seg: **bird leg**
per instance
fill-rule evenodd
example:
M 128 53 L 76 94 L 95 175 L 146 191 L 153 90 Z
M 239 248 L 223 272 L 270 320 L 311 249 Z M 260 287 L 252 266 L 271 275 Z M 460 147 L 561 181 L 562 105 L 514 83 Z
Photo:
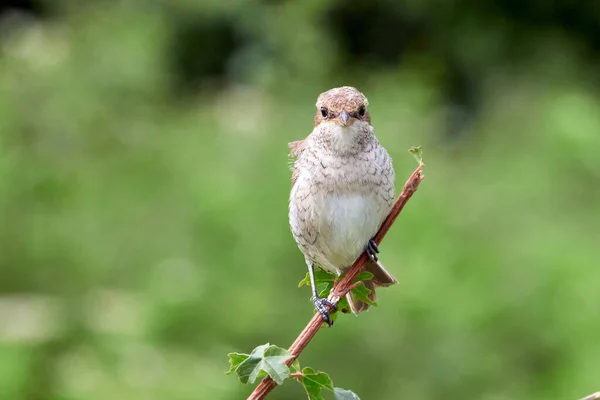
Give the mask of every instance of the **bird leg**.
M 330 316 L 330 310 L 335 313 L 337 307 L 327 299 L 319 297 L 318 294 L 314 274 L 314 264 L 311 262 L 307 262 L 308 269 L 311 282 L 312 295 L 312 300 L 314 305 L 316 309 L 320 314 L 323 320 L 328 326 L 332 326 L 333 322 Z

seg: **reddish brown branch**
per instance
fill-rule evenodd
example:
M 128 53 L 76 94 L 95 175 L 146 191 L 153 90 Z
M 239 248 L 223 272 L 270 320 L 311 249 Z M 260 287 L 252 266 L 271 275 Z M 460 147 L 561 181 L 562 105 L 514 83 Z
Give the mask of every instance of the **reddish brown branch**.
M 397 200 L 389 214 L 373 239 L 378 244 L 381 242 L 409 199 L 416 191 L 420 183 L 424 177 L 422 173 L 423 164 L 420 164 L 407 181 L 404 186 Z M 352 286 L 354 281 L 361 271 L 367 262 L 367 257 L 366 253 L 362 253 L 352 266 L 339 282 L 334 287 L 329 296 L 329 300 L 336 305 L 342 297 L 348 293 Z M 320 314 L 316 313 L 288 350 L 294 357 L 285 363 L 289 366 L 296 359 L 319 330 L 323 322 Z M 275 388 L 276 384 L 271 378 L 267 376 L 259 384 L 246 400 L 263 400 L 269 392 Z

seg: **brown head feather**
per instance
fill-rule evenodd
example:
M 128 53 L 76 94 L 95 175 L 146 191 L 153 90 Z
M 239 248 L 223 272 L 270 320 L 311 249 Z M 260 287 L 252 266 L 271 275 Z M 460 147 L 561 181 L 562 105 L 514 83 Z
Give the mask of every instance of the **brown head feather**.
M 341 112 L 345 111 L 355 118 L 370 123 L 370 116 L 366 108 L 368 105 L 368 99 L 359 91 L 355 87 L 346 86 L 331 89 L 323 93 L 318 97 L 316 105 L 317 111 L 315 118 L 315 126 L 319 125 L 320 123 L 337 117 Z M 361 107 L 365 110 L 364 115 L 360 115 Z M 326 110 L 327 116 L 323 116 L 323 110 Z
M 321 122 L 336 119 L 344 110 L 353 118 L 370 123 L 370 115 L 366 109 L 368 102 L 367 98 L 359 91 L 355 87 L 345 86 L 331 89 L 323 93 L 318 97 L 316 105 L 317 111 L 315 118 L 315 127 L 319 125 Z M 302 140 L 294 141 L 287 144 L 290 149 L 290 157 L 295 158 L 300 157 L 306 146 L 306 139 Z M 292 188 L 296 182 L 298 177 L 298 169 L 292 166 L 293 173 L 292 176 Z M 326 116 L 322 115 L 325 109 Z

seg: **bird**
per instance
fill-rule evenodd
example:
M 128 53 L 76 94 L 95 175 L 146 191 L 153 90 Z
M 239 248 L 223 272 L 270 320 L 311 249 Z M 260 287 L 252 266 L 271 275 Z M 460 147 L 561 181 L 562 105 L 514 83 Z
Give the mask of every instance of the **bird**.
M 398 282 L 378 260 L 378 246 L 372 239 L 393 206 L 395 194 L 395 174 L 391 157 L 375 136 L 366 96 L 354 87 L 344 86 L 331 89 L 317 96 L 314 130 L 304 139 L 288 143 L 292 160 L 292 184 L 289 201 L 289 222 L 293 237 L 304 256 L 310 277 L 313 303 L 325 323 L 331 326 L 333 322 L 329 310 L 335 311 L 337 307 L 328 300 L 318 296 L 314 275 L 315 266 L 339 276 L 349 268 L 364 250 L 370 258 L 365 269 L 373 275 L 372 279 L 363 282 L 371 291 L 369 298 L 374 302 L 376 298 L 375 287 L 389 286 Z M 352 313 L 357 314 L 368 309 L 369 303 L 353 298 L 350 292 L 347 296 Z

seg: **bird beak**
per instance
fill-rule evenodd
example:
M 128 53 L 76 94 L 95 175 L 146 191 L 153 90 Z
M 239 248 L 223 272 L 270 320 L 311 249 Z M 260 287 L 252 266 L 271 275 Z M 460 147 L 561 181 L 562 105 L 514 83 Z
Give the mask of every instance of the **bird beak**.
M 343 126 L 345 126 L 347 125 L 349 120 L 350 120 L 350 116 L 348 112 L 344 111 L 340 114 L 340 119 L 342 123 Z

